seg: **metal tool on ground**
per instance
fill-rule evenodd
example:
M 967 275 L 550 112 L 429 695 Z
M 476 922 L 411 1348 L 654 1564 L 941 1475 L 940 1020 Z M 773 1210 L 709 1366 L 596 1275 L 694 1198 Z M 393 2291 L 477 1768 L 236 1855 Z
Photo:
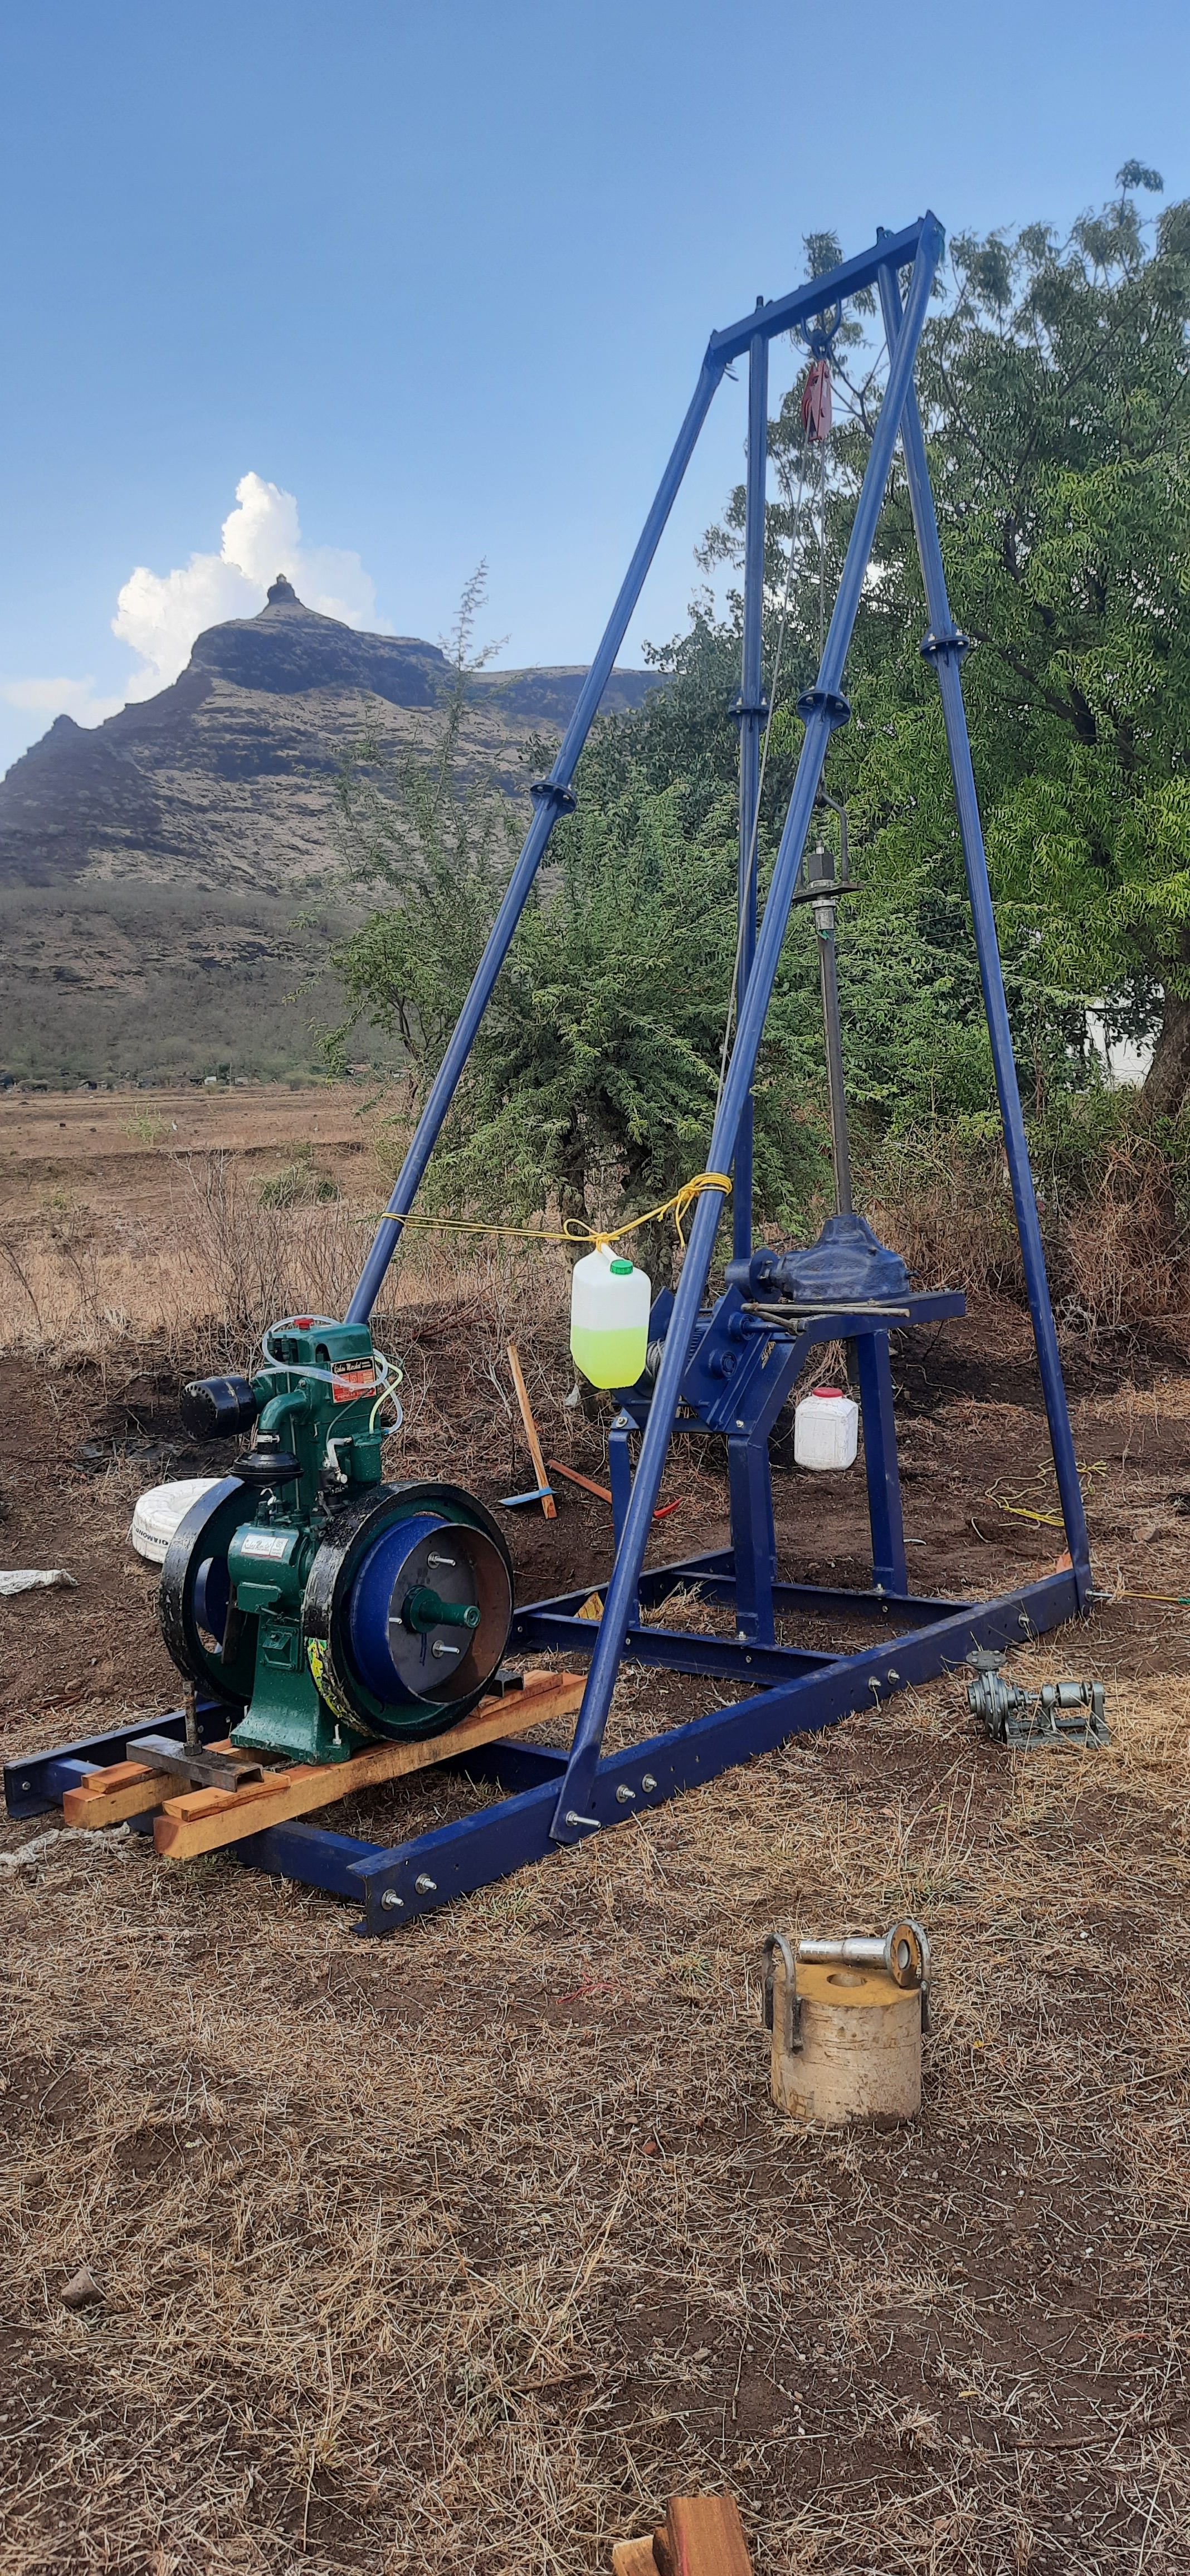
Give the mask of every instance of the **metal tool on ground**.
M 898 2121 L 914 2117 L 920 2108 L 922 2038 L 928 2026 L 930 1954 L 925 1928 L 913 1918 L 903 1918 L 881 1935 L 799 1936 L 795 1944 L 782 1932 L 771 1933 L 764 1942 L 763 2021 L 771 2035 L 770 2082 L 774 2103 L 787 2117 L 835 2125 L 857 2120 Z
M 992 1738 L 1014 1750 L 1061 1749 L 1081 1751 L 1108 1744 L 1111 1739 L 1105 1713 L 1105 1685 L 1092 1679 L 1048 1682 L 1031 1691 L 1003 1678 L 1001 1653 L 981 1648 L 966 1659 L 975 1676 L 967 1685 L 968 1706 Z
M 287 1873 L 323 1886 L 367 1886 L 366 1926 L 381 1932 L 768 1751 L 959 1663 L 977 1646 L 1004 1648 L 1083 1611 L 1090 1584 L 1087 1538 L 1029 1161 L 962 696 L 961 667 L 970 645 L 951 615 L 912 372 L 943 249 L 942 225 L 930 214 L 711 335 L 687 415 L 549 776 L 534 785 L 528 833 L 343 1323 L 291 1318 L 273 1334 L 257 1379 L 206 1382 L 210 1427 L 257 1432 L 233 1474 L 180 1526 L 163 1568 L 165 1631 L 176 1661 L 197 1686 L 203 1741 L 326 1764 L 446 1729 L 478 1700 L 505 1652 L 590 1657 L 589 1679 L 569 1750 L 514 1747 L 492 1758 L 502 1797 L 383 1852 L 297 1826 L 286 1828 Z M 571 810 L 580 755 L 713 397 L 736 359 L 748 367 L 734 1044 L 725 1056 L 705 1167 L 676 1198 L 693 1210 L 677 1287 L 653 1298 L 641 1375 L 621 1388 L 609 1440 L 615 1563 L 561 1595 L 512 1608 L 509 1560 L 498 1524 L 457 1486 L 384 1483 L 377 1423 L 390 1383 L 368 1324 L 558 818 Z M 1037 1572 L 998 1598 L 960 1601 L 912 1591 L 907 1577 L 889 1344 L 895 1330 L 964 1313 L 959 1290 L 920 1292 L 862 1215 L 840 1204 L 815 1244 L 789 1254 L 754 1243 L 752 1097 L 770 1003 L 833 734 L 849 717 L 845 664 L 899 440 L 930 621 L 922 650 L 939 688 L 1023 1269 L 1070 1565 Z M 878 293 L 889 362 L 815 680 L 796 702 L 804 738 L 758 919 L 760 781 L 770 710 L 763 686 L 769 344 L 804 328 L 819 363 L 849 297 Z M 849 1343 L 862 1413 L 872 1584 L 852 1591 L 813 1580 L 813 1563 L 778 1573 L 768 1438 L 816 1346 Z M 724 1441 L 730 1485 L 730 1545 L 644 1568 L 671 1441 Z M 646 1742 L 603 1749 L 612 1697 L 624 1659 L 707 1679 L 706 1711 Z M 9 1767 L 10 1812 L 34 1813 L 78 1777 L 62 1753 Z M 669 1628 L 656 1616 L 670 1598 L 690 1596 L 725 1615 L 723 1627 Z M 722 1294 L 709 1289 L 718 1226 L 730 1192 L 733 1242 Z M 867 1976 L 803 1963 L 802 1977 Z M 779 1641 L 777 1621 L 797 1621 L 798 1644 Z M 806 1554 L 818 1554 L 817 1519 L 808 1514 Z M 597 1591 L 601 1618 L 579 1615 Z M 821 379 L 812 408 L 825 427 Z

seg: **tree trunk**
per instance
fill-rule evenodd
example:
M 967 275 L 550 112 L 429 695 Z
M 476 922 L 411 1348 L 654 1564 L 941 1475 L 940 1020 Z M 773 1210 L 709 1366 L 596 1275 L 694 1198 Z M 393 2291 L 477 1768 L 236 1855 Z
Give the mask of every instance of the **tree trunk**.
M 1161 1028 L 1156 1043 L 1152 1063 L 1144 1084 L 1145 1099 L 1155 1112 L 1173 1117 L 1181 1110 L 1190 1092 L 1190 999 L 1171 994 L 1166 1000 Z

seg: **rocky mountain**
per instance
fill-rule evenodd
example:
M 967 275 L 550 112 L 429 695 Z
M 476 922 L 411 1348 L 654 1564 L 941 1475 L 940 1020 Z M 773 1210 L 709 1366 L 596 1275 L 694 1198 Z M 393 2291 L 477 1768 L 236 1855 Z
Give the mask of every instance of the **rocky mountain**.
M 229 1064 L 247 1075 L 301 1073 L 317 1063 L 318 1026 L 338 1017 L 339 997 L 327 964 L 352 902 L 334 835 L 334 778 L 345 748 L 367 728 L 390 754 L 433 738 L 452 672 L 443 652 L 420 639 L 364 634 L 307 608 L 279 577 L 259 615 L 213 627 L 197 639 L 187 668 L 172 686 L 87 730 L 64 714 L 0 781 L 0 1073 L 55 1082 L 188 1075 Z M 460 740 L 464 761 L 527 801 L 528 772 L 517 751 L 529 736 L 561 734 L 585 674 L 579 667 L 474 674 Z M 613 712 L 635 707 L 657 680 L 647 671 L 615 672 L 603 702 Z
M 443 652 L 422 640 L 362 633 L 305 607 L 286 578 L 277 578 L 258 617 L 221 624 L 197 638 L 187 668 L 172 686 L 87 730 L 64 714 L 0 781 L 0 885 L 48 886 L 81 879 L 130 877 L 263 893 L 336 868 L 332 796 L 337 761 L 367 719 L 393 749 L 429 732 L 451 674 Z M 581 667 L 479 673 L 471 679 L 463 751 L 523 787 L 515 746 L 528 734 L 562 732 L 585 674 Z M 637 705 L 657 679 L 645 671 L 615 672 L 603 704 L 618 711 Z

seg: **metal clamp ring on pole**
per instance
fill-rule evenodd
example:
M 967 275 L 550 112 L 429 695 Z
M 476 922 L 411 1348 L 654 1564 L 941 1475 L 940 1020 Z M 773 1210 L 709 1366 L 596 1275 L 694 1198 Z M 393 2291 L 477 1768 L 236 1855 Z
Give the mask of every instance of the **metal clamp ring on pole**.
M 931 631 L 923 640 L 919 649 L 922 656 L 935 663 L 941 658 L 953 655 L 961 662 L 973 648 L 972 639 L 959 629 L 940 635 Z
M 536 803 L 548 803 L 552 805 L 555 817 L 572 813 L 576 810 L 577 802 L 576 794 L 569 786 L 548 779 L 532 781 L 529 791 L 531 799 Z
M 851 714 L 850 702 L 842 693 L 828 688 L 813 687 L 803 691 L 796 701 L 796 711 L 806 724 L 814 714 L 825 712 L 833 730 L 849 721 Z

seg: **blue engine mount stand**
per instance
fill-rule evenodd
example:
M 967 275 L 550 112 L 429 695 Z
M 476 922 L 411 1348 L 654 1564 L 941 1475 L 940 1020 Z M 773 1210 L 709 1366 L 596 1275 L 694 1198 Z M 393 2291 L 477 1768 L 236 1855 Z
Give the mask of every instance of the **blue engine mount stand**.
M 623 1396 L 610 1439 L 616 1553 L 610 1579 L 516 1611 L 510 1641 L 516 1651 L 590 1655 L 590 1671 L 569 1754 L 510 1738 L 467 1754 L 466 1771 L 501 1792 L 494 1804 L 405 1844 L 386 1847 L 295 1822 L 228 1846 L 229 1857 L 360 1902 L 359 1931 L 385 1935 L 423 1913 L 762 1753 L 960 1663 L 974 1646 L 1010 1647 L 1085 1610 L 1090 1582 L 1088 1542 L 1031 1176 L 962 697 L 961 665 L 969 646 L 950 613 L 912 370 L 944 239 L 933 214 L 711 337 L 689 409 L 551 773 L 533 789 L 533 818 L 471 988 L 348 1310 L 348 1324 L 368 1321 L 558 816 L 573 808 L 573 773 L 714 394 L 732 360 L 749 361 L 739 815 L 740 958 L 737 1029 L 706 1164 L 733 1174 L 732 1253 L 725 1292 L 708 1308 L 706 1288 L 724 1192 L 700 1194 L 677 1288 L 654 1305 L 649 1372 Z M 931 623 L 922 648 L 939 681 L 1003 1134 L 1070 1563 L 993 1600 L 971 1602 L 916 1596 L 908 1590 L 895 1435 L 890 1333 L 963 1313 L 960 1293 L 918 1294 L 860 1218 L 839 1216 L 809 1252 L 780 1256 L 753 1247 L 751 1083 L 830 738 L 850 713 L 842 688 L 847 652 L 898 438 L 909 492 Z M 799 702 L 804 742 L 763 916 L 757 924 L 755 830 L 765 706 L 761 671 L 769 342 L 876 286 L 889 354 L 888 378 L 817 679 Z M 770 1431 L 814 1344 L 840 1339 L 853 1349 L 860 1391 L 872 1556 L 871 1589 L 838 1591 L 778 1578 L 769 1458 Z M 725 1438 L 729 1465 L 731 1546 L 642 1571 L 667 1451 L 673 1436 Z M 744 1696 L 649 1741 L 605 1755 L 602 1742 L 621 1662 L 655 1665 L 741 1687 Z M 142 1732 L 183 1732 L 178 1713 L 7 1766 L 9 1815 L 40 1813 L 94 1768 L 125 1758 Z M 678 1591 L 730 1609 L 734 1637 L 657 1625 L 656 1612 Z M 776 1620 L 793 1616 L 819 1624 L 823 1642 L 796 1648 L 776 1642 Z M 204 1740 L 227 1732 L 228 1710 L 200 1700 L 197 1717 Z M 856 1621 L 869 1623 L 872 1641 L 858 1649 L 831 1640 Z M 578 1616 L 595 1588 L 600 1619 Z

